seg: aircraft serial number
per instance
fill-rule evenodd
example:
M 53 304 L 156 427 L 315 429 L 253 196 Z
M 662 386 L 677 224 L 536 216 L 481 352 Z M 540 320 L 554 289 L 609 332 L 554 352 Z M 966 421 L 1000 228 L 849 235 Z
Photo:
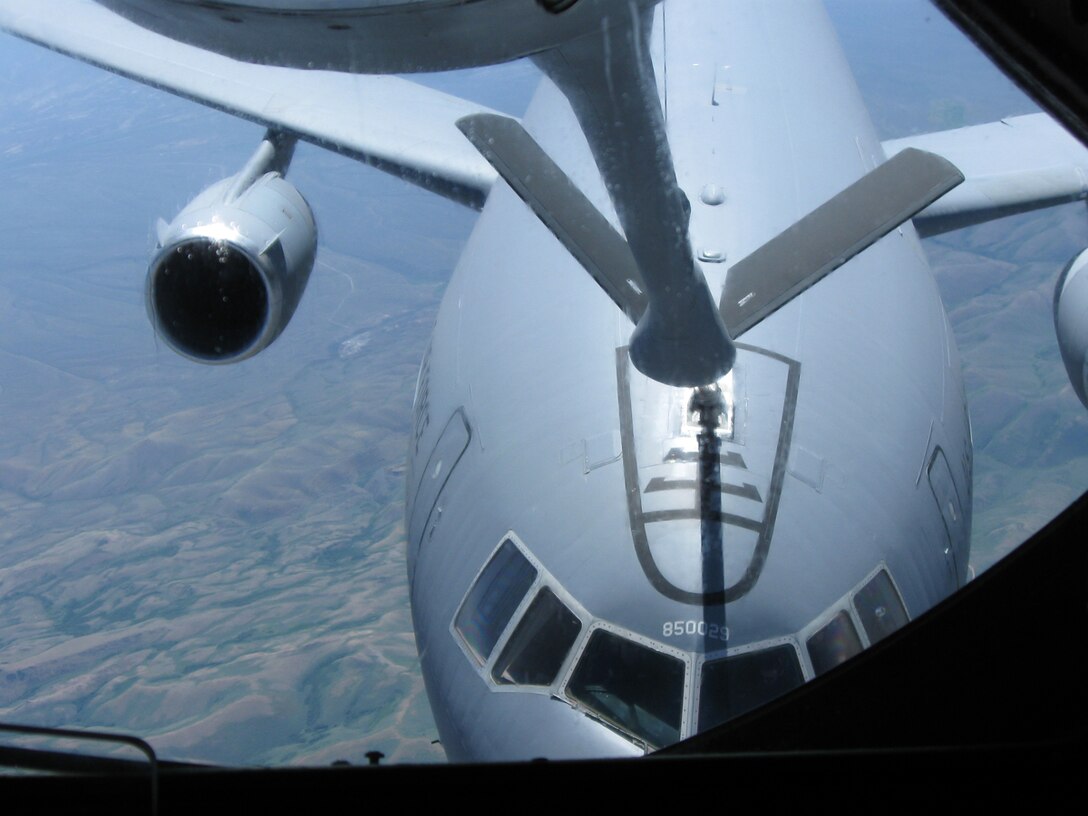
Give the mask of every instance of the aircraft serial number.
M 701 620 L 679 620 L 663 622 L 663 637 L 670 637 L 688 635 L 699 635 L 726 642 L 729 638 L 729 630 L 728 626 L 712 623 L 708 624 Z

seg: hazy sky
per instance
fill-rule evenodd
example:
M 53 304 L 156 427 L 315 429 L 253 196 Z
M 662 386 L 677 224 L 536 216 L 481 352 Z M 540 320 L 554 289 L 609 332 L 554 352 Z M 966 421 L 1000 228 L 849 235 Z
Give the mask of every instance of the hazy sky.
M 240 763 L 359 761 L 373 747 L 396 759 L 441 759 L 418 671 L 404 585 L 403 462 L 412 384 L 442 290 L 476 215 L 341 157 L 302 145 L 289 174 L 318 215 L 321 249 L 310 286 L 290 327 L 268 351 L 235 367 L 201 367 L 179 359 L 154 339 L 143 308 L 143 281 L 156 218 L 170 219 L 199 190 L 237 170 L 259 140 L 261 129 L 4 37 L 0 51 L 0 519 L 0 720 L 118 728 L 141 734 L 167 755 Z M 1088 427 L 1057 358 L 1047 300 L 1059 267 L 1088 241 L 1083 205 L 988 226 L 927 244 L 963 354 L 976 439 L 975 560 L 982 566 L 1020 541 L 1088 487 Z M 830 7 L 878 127 L 886 137 L 984 121 L 1034 108 L 927 4 L 835 1 Z M 426 80 L 516 114 L 536 80 L 533 68 L 523 65 Z

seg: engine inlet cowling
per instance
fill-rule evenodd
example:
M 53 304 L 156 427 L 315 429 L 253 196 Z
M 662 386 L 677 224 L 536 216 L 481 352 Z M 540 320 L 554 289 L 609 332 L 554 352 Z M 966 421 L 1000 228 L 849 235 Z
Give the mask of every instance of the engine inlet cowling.
M 157 333 L 177 352 L 197 362 L 219 364 L 244 360 L 265 348 L 283 331 L 299 303 L 313 265 L 316 249 L 316 228 L 312 212 L 301 194 L 277 172 L 268 172 L 250 183 L 241 176 L 223 180 L 204 191 L 168 225 L 160 225 L 158 250 L 149 267 L 146 304 Z
M 1084 250 L 1066 265 L 1057 283 L 1054 300 L 1054 318 L 1059 348 L 1073 388 L 1082 403 L 1088 408 L 1088 270 L 1088 250 Z

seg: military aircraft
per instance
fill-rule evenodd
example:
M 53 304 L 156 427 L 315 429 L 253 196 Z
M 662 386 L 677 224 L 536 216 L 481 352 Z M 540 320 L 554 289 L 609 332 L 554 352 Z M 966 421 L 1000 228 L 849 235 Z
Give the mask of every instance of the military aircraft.
M 691 735 L 821 674 L 921 613 L 965 582 L 970 526 L 971 438 L 955 345 L 917 236 L 1085 196 L 1084 151 L 1045 118 L 1032 117 L 880 144 L 821 10 L 815 3 L 776 9 L 757 5 L 485 2 L 464 6 L 511 36 L 431 41 L 433 24 L 458 34 L 459 4 L 321 3 L 219 4 L 110 1 L 102 4 L 170 36 L 170 42 L 89 2 L 65 4 L 62 15 L 4 9 L 4 27 L 73 55 L 266 123 L 271 129 L 246 167 L 199 197 L 159 233 L 148 286 L 148 309 L 166 343 L 196 360 L 227 363 L 256 353 L 276 339 L 299 302 L 314 254 L 314 217 L 284 177 L 296 137 L 329 145 L 484 210 L 444 300 L 417 386 L 408 483 L 409 576 L 419 650 L 445 749 L 453 759 L 634 754 Z M 338 79 L 304 69 L 351 71 L 426 70 L 492 62 L 533 53 L 548 77 L 521 122 L 386 77 L 366 82 L 383 128 L 358 128 L 338 107 Z M 1059 333 L 1071 372 L 1084 365 L 1084 309 L 1065 309 L 1084 285 L 1082 254 L 1058 284 Z

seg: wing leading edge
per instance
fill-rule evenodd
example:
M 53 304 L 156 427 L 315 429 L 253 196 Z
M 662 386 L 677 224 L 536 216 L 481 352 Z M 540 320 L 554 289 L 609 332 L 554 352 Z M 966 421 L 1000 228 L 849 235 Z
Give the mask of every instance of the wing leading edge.
M 479 209 L 495 179 L 495 171 L 464 138 L 453 123 L 465 116 L 490 110 L 398 77 L 353 75 L 248 64 L 198 49 L 148 31 L 89 0 L 56 0 L 32 5 L 19 0 L 0 0 L 0 28 L 20 37 L 113 72 L 345 154 L 456 201 Z
M 928 207 L 913 219 L 920 235 L 930 236 L 1014 214 L 1088 198 L 1088 150 L 1046 114 L 1032 114 L 1008 118 L 992 123 L 886 141 L 883 146 L 889 158 L 908 148 L 916 148 L 940 155 L 952 162 L 964 174 L 965 182 Z

